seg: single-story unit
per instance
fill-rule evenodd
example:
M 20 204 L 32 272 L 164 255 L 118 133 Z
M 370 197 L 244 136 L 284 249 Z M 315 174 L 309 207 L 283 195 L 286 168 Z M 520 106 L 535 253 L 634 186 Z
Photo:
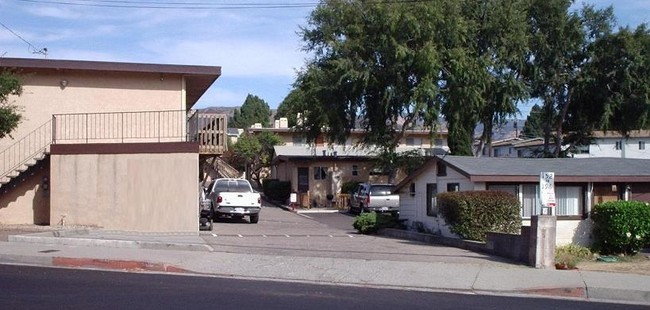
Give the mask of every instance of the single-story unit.
M 592 243 L 590 213 L 594 205 L 602 202 L 616 200 L 633 200 L 650 201 L 650 160 L 642 159 L 607 158 L 507 158 L 485 157 L 436 156 L 397 185 L 396 190 L 400 196 L 400 218 L 406 220 L 407 225 L 415 229 L 424 230 L 450 237 L 454 237 L 437 210 L 435 197 L 437 193 L 456 191 L 487 190 L 497 190 L 509 192 L 518 197 L 521 205 L 522 226 L 530 225 L 531 216 L 541 214 L 542 210 L 539 197 L 539 180 L 541 172 L 554 172 L 556 205 L 552 213 L 557 216 L 557 244 L 562 245 L 571 243 L 585 245 Z

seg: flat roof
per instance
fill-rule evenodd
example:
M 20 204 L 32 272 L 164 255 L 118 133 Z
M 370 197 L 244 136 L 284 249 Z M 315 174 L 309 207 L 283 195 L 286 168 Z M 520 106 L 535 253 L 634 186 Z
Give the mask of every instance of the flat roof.
M 221 74 L 221 66 L 215 66 L 164 64 L 115 62 L 75 60 L 48 59 L 26 58 L 12 58 L 0 57 L 0 67 L 8 68 L 42 70 L 42 69 L 84 71 L 111 72 L 155 73 L 168 74 L 178 74 L 184 76 L 186 80 L 187 101 L 189 106 L 193 106 Z

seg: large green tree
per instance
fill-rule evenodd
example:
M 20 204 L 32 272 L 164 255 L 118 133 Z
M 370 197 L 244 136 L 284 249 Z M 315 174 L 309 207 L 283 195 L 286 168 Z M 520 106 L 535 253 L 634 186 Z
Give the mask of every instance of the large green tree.
M 615 33 L 608 34 L 595 41 L 590 50 L 591 54 L 591 59 L 584 67 L 575 83 L 576 90 L 575 103 L 571 112 L 577 116 L 570 125 L 574 131 L 589 137 L 592 130 L 613 130 L 627 137 L 631 131 L 650 128 L 650 32 L 645 24 L 634 29 L 624 28 Z M 580 143 L 579 137 L 574 137 L 575 142 Z
M 238 138 L 237 142 L 233 146 L 233 157 L 230 162 L 238 169 L 248 171 L 251 179 L 261 186 L 261 179 L 265 169 L 270 167 L 274 152 L 274 146 L 283 144 L 282 139 L 276 134 L 269 132 L 260 132 L 256 134 L 244 134 Z
M 236 109 L 233 115 L 229 121 L 229 127 L 238 128 L 247 128 L 256 123 L 261 123 L 263 127 L 269 127 L 271 115 L 271 111 L 268 104 L 262 99 L 257 96 L 249 94 L 246 98 L 240 109 Z
M 309 23 L 302 31 L 307 50 L 315 55 L 298 78 L 296 86 L 302 90 L 309 108 L 305 129 L 313 139 L 324 130 L 330 141 L 344 141 L 351 128 L 362 127 L 367 133 L 362 142 L 380 147 L 385 152 L 392 152 L 406 129 L 422 126 L 435 132 L 439 115 L 443 115 L 448 122 L 449 132 L 449 145 L 453 154 L 472 155 L 474 128 L 479 121 L 486 122 L 490 128 L 494 122 L 516 112 L 515 103 L 526 96 L 524 84 L 516 70 L 523 64 L 523 53 L 526 49 L 526 1 L 514 0 L 455 1 L 439 0 L 416 2 L 359 1 L 329 1 L 320 5 L 310 16 Z
M 542 108 L 538 104 L 534 104 L 529 113 L 523 127 L 520 137 L 525 138 L 538 138 L 544 136 L 544 123 L 543 114 Z
M 305 96 L 301 89 L 295 87 L 285 98 L 279 105 L 274 118 L 277 120 L 283 117 L 288 118 L 288 124 L 291 128 L 298 124 L 297 118 L 299 114 L 302 115 L 307 110 L 305 106 Z
M 435 128 L 439 109 L 434 98 L 438 95 L 437 76 L 440 71 L 439 53 L 435 43 L 430 39 L 436 34 L 432 21 L 443 19 L 442 12 L 428 2 L 408 2 L 344 1 L 325 1 L 315 9 L 310 17 L 308 26 L 301 30 L 307 48 L 314 56 L 297 79 L 296 86 L 303 91 L 308 108 L 305 114 L 304 129 L 312 141 L 323 132 L 330 142 L 344 142 L 352 128 L 363 128 L 367 134 L 363 138 L 362 144 L 375 145 L 392 152 L 406 129 L 412 128 L 417 124 L 431 128 Z
M 7 70 L 3 70 L 0 73 L 0 138 L 7 136 L 18 126 L 22 118 L 17 106 L 10 101 L 10 96 L 18 96 L 22 94 L 22 83 L 18 76 L 12 72 Z
M 530 37 L 526 76 L 532 88 L 532 97 L 538 98 L 542 103 L 542 114 L 545 144 L 544 149 L 545 156 L 559 157 L 563 149 L 566 125 L 569 119 L 573 117 L 580 117 L 580 113 L 570 113 L 571 107 L 574 103 L 574 82 L 590 58 L 589 50 L 592 43 L 600 37 L 610 32 L 614 21 L 613 11 L 611 7 L 601 10 L 596 10 L 591 6 L 586 6 L 580 11 L 570 11 L 573 0 L 533 0 L 529 12 L 529 23 Z

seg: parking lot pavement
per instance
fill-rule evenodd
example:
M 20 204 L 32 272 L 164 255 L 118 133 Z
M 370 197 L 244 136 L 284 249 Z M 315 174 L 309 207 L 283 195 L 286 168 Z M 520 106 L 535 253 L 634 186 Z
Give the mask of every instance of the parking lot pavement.
M 247 220 L 239 220 L 225 219 L 214 224 L 212 232 L 201 232 L 202 239 L 217 251 L 236 253 L 313 257 L 321 257 L 396 261 L 461 263 L 485 265 L 511 265 L 511 261 L 501 258 L 456 248 L 377 236 L 359 234 L 350 227 L 346 228 L 353 220 L 349 215 L 334 213 L 335 214 L 305 216 L 273 207 L 264 207 L 257 224 L 249 224 Z

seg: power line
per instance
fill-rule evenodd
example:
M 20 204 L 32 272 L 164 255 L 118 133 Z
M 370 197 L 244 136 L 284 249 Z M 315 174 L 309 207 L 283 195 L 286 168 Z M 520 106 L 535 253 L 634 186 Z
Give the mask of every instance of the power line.
M 122 8 L 157 9 L 175 9 L 198 10 L 224 10 L 247 9 L 269 9 L 292 8 L 299 8 L 316 7 L 320 2 L 284 3 L 242 3 L 220 4 L 200 2 L 171 2 L 149 1 L 97 0 L 70 0 L 66 1 L 48 0 L 17 0 L 23 2 L 74 6 L 97 7 Z
M 47 48 L 38 49 L 28 41 L 1 22 L 0 21 L 0 26 L 1 26 L 7 30 L 15 36 L 27 44 L 31 52 L 35 54 L 39 54 L 43 55 L 47 58 L 47 52 L 48 52 Z
M 267 2 L 251 3 L 238 2 L 230 3 L 191 2 L 177 2 L 157 1 L 153 0 L 149 1 L 105 0 L 16 0 L 23 2 L 46 4 L 74 6 L 95 7 L 122 8 L 155 9 L 174 9 L 197 10 L 229 10 L 252 9 L 270 9 L 305 8 L 313 8 L 318 6 L 322 2 L 276 3 Z M 368 3 L 385 4 L 402 4 L 424 2 L 428 2 L 432 0 L 376 0 Z

